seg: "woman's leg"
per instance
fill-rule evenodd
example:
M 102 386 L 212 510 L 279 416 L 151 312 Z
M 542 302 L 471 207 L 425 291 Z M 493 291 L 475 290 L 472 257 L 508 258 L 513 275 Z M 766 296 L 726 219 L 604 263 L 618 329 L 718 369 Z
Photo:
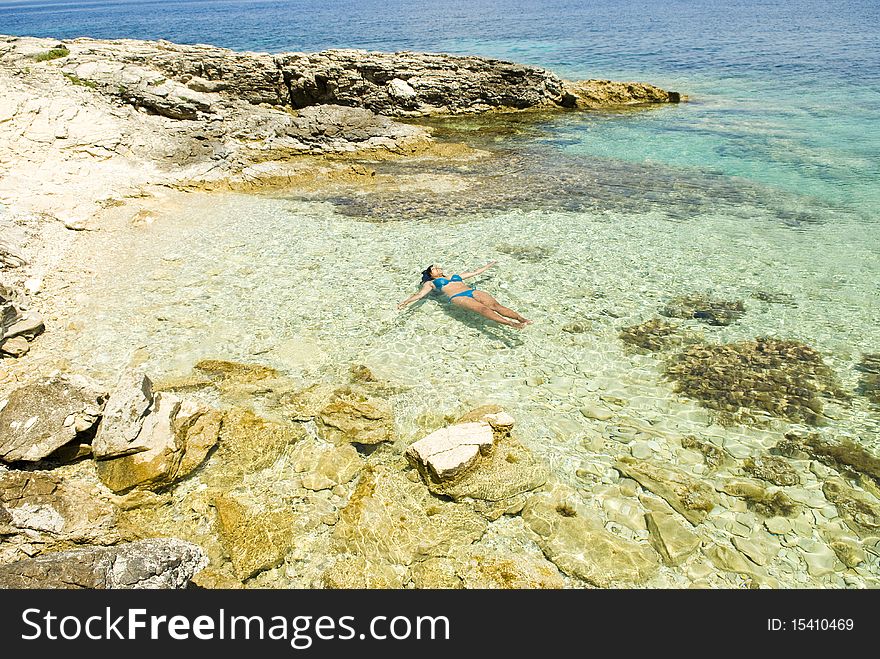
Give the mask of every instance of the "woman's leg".
M 469 309 L 493 321 L 519 329 L 523 327 L 522 323 L 505 317 L 492 309 L 473 298 L 465 296 L 453 298 L 452 303 L 459 306 Z
M 518 321 L 521 323 L 530 323 L 532 322 L 513 310 L 502 305 L 491 295 L 483 291 L 474 291 L 474 297 L 481 303 L 493 310 L 499 314 Z

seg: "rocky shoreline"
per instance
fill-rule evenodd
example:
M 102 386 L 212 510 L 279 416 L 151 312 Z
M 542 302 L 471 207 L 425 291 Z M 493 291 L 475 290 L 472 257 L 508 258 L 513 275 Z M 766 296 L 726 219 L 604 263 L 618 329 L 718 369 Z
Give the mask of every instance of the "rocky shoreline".
M 317 588 L 876 587 L 880 546 L 879 459 L 860 444 L 821 427 L 852 399 L 818 351 L 798 342 L 766 339 L 712 344 L 697 329 L 735 324 L 748 312 L 744 302 L 689 295 L 672 298 L 648 321 L 620 329 L 619 341 L 647 361 L 655 360 L 670 385 L 722 423 L 790 428 L 738 441 L 716 434 L 684 435 L 640 418 L 637 408 L 596 384 L 577 405 L 590 428 L 579 441 L 586 457 L 570 479 L 523 441 L 520 419 L 495 404 L 412 420 L 406 416 L 407 388 L 377 377 L 363 364 L 352 364 L 346 378 L 306 383 L 265 365 L 202 358 L 187 375 L 162 378 L 143 371 L 137 349 L 119 377 L 85 378 L 85 366 L 42 354 L 40 334 L 56 320 L 65 301 L 45 298 L 43 280 L 52 277 L 55 295 L 73 295 L 55 269 L 72 240 L 86 250 L 95 232 L 149 225 L 157 208 L 192 191 L 313 187 L 376 180 L 362 160 L 469 159 L 486 157 L 470 145 L 438 141 L 419 117 L 490 112 L 560 112 L 679 101 L 679 95 L 646 85 L 593 81 L 569 82 L 541 69 L 474 57 L 352 51 L 272 55 L 158 42 L 0 38 L 0 232 L 0 309 L 2 316 L 0 375 L 0 587 L 284 587 Z M 861 390 L 875 394 L 876 355 L 862 356 Z M 533 378 L 525 385 L 572 390 L 565 377 Z M 573 340 L 589 332 L 589 319 L 561 327 Z M 766 304 L 793 304 L 791 299 L 763 295 Z

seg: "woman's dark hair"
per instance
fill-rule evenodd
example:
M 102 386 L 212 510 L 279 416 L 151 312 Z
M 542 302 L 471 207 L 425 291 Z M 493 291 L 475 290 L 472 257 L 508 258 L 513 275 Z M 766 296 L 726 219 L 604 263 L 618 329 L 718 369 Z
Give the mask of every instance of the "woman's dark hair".
M 426 268 L 426 269 L 422 271 L 422 283 L 424 283 L 431 280 L 432 278 L 430 273 L 432 268 L 433 268 L 433 263 Z

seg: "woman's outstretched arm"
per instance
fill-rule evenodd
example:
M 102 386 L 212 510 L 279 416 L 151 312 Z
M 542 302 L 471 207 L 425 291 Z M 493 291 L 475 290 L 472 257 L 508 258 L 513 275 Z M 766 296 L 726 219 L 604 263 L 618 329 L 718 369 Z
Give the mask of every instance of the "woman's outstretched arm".
M 476 276 L 481 274 L 491 267 L 497 263 L 497 261 L 491 261 L 484 266 L 473 271 L 463 273 L 462 272 L 460 276 L 464 279 Z
M 433 284 L 430 282 L 426 282 L 422 287 L 419 292 L 411 296 L 402 302 L 397 305 L 397 309 L 402 309 L 409 304 L 418 300 L 424 297 L 430 293 L 433 288 Z

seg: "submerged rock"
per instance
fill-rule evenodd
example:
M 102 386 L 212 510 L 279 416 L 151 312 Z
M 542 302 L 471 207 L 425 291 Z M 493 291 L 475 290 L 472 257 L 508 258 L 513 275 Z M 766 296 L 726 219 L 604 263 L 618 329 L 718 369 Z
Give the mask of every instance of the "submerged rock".
M 727 494 L 744 499 L 749 509 L 769 518 L 778 517 L 792 517 L 798 514 L 802 508 L 784 492 L 776 488 L 766 488 L 756 481 L 742 479 L 728 481 L 722 485 L 720 489 Z
M 664 374 L 676 383 L 676 391 L 695 399 L 703 406 L 714 411 L 720 423 L 762 423 L 769 414 L 789 421 L 820 425 L 824 420 L 822 397 L 846 399 L 832 371 L 824 362 L 820 353 L 801 343 L 767 338 L 728 344 L 691 346 L 667 360 Z
M 500 244 L 495 246 L 496 251 L 506 254 L 521 262 L 530 263 L 539 263 L 551 257 L 555 250 L 550 247 L 535 245 L 522 245 Z
M 673 566 L 679 565 L 701 546 L 701 541 L 699 537 L 675 519 L 673 515 L 657 511 L 649 511 L 645 516 L 645 521 L 650 534 L 651 543 L 661 556 L 665 564 Z
M 209 486 L 222 488 L 237 485 L 246 474 L 254 473 L 270 466 L 294 443 L 305 438 L 307 434 L 300 424 L 284 424 L 261 418 L 249 410 L 233 408 L 225 411 L 218 444 L 210 465 L 211 469 L 206 468 L 201 477 Z
M 668 317 L 699 320 L 708 324 L 724 326 L 732 324 L 744 315 L 746 310 L 742 300 L 734 301 L 717 300 L 701 294 L 692 294 L 674 298 L 668 302 L 661 313 Z
M 324 588 L 333 589 L 397 589 L 403 587 L 403 579 L 390 564 L 383 562 L 370 560 L 362 556 L 355 556 L 351 557 L 342 557 L 336 560 L 333 565 L 325 570 L 321 578 L 321 584 Z
M 704 549 L 703 553 L 720 569 L 740 574 L 754 579 L 759 583 L 764 583 L 770 581 L 765 571 L 759 566 L 750 560 L 744 555 L 731 546 L 725 545 L 714 544 Z
M 797 306 L 794 298 L 791 294 L 780 292 L 776 292 L 760 290 L 751 292 L 751 297 L 772 304 L 776 304 L 793 307 Z
M 825 481 L 822 490 L 826 498 L 834 504 L 848 526 L 861 536 L 880 534 L 880 503 L 877 499 L 866 493 L 849 486 L 840 478 L 830 478 Z
M 346 506 L 340 511 L 339 520 L 333 531 L 333 547 L 339 552 L 365 556 L 369 559 L 404 565 L 429 557 L 446 554 L 451 547 L 470 544 L 482 536 L 488 524 L 483 517 L 464 504 L 451 503 L 431 496 L 421 483 L 414 483 L 392 468 L 382 465 L 366 467 Z
M 96 384 L 81 376 L 56 376 L 39 380 L 16 389 L 4 400 L 0 400 L 0 460 L 8 463 L 20 461 L 35 462 L 47 457 L 59 448 L 89 433 L 98 422 L 104 408 L 106 393 Z
M 865 396 L 873 403 L 880 405 L 880 353 L 874 353 L 872 354 L 864 354 L 857 368 L 861 373 L 860 381 L 858 389 L 859 393 Z
M 536 535 L 537 542 L 547 558 L 563 572 L 598 587 L 641 584 L 653 576 L 659 568 L 659 557 L 653 550 L 605 530 L 600 517 L 580 503 L 574 490 L 560 486 L 551 491 L 536 494 L 529 498 L 522 514 L 524 521 Z
M 626 344 L 645 351 L 652 352 L 667 350 L 680 345 L 685 342 L 694 340 L 691 335 L 683 331 L 678 325 L 672 324 L 655 317 L 640 324 L 623 328 L 619 334 L 619 338 Z
M 745 459 L 743 466 L 745 472 L 755 477 L 769 482 L 779 486 L 787 486 L 798 485 L 801 481 L 800 476 L 795 468 L 784 459 L 773 455 L 766 455 L 756 458 L 750 457 Z
M 477 544 L 472 546 L 457 548 L 450 554 L 454 572 L 460 581 L 460 587 L 467 589 L 560 589 L 566 585 L 563 577 L 556 565 L 540 555 L 536 556 L 522 553 L 506 553 L 490 549 Z
M 781 441 L 774 447 L 774 451 L 786 456 L 793 457 L 805 455 L 839 471 L 853 476 L 864 475 L 872 481 L 875 487 L 880 486 L 880 459 L 865 448 L 845 437 L 831 438 L 818 433 L 811 433 L 807 435 L 800 435 L 796 433 L 787 433 Z
M 666 500 L 672 508 L 687 519 L 691 524 L 696 525 L 703 521 L 716 503 L 716 496 L 711 487 L 676 469 L 645 461 L 641 461 L 629 456 L 623 456 L 615 462 L 615 468 L 623 474 L 633 479 L 656 495 Z
M 110 547 L 91 547 L 47 554 L 0 566 L 0 588 L 27 589 L 135 589 L 186 588 L 193 576 L 207 565 L 207 558 L 198 546 L 173 538 L 143 540 Z
M 243 581 L 262 571 L 279 565 L 294 544 L 294 513 L 288 508 L 267 511 L 259 508 L 254 509 L 244 504 L 231 495 L 217 496 L 213 502 L 217 512 L 217 531 L 224 548 L 232 562 L 237 579 Z
M 325 445 L 314 439 L 308 438 L 297 443 L 292 450 L 290 459 L 296 472 L 302 474 L 302 484 L 304 488 L 315 491 L 330 489 L 335 486 L 347 483 L 364 467 L 365 462 L 356 449 L 350 445 Z
M 240 383 L 253 383 L 276 378 L 281 375 L 279 371 L 273 368 L 260 365 L 213 359 L 206 359 L 198 361 L 193 368 L 194 372 L 201 374 L 215 382 L 221 382 L 231 380 Z
M 318 413 L 315 419 L 319 434 L 323 439 L 337 444 L 345 442 L 372 445 L 392 440 L 394 436 L 394 420 L 390 405 L 382 399 L 370 396 L 353 387 L 343 387 L 335 391 L 330 401 Z
M 506 512 L 512 507 L 517 510 L 523 504 L 518 500 L 519 496 L 544 485 L 550 474 L 549 467 L 525 446 L 513 438 L 506 438 L 497 443 L 491 455 L 481 458 L 476 466 L 459 477 L 446 481 L 426 480 L 429 490 L 434 493 L 451 497 L 455 501 L 470 499 L 486 503 L 480 509 L 491 518 L 495 518 Z

